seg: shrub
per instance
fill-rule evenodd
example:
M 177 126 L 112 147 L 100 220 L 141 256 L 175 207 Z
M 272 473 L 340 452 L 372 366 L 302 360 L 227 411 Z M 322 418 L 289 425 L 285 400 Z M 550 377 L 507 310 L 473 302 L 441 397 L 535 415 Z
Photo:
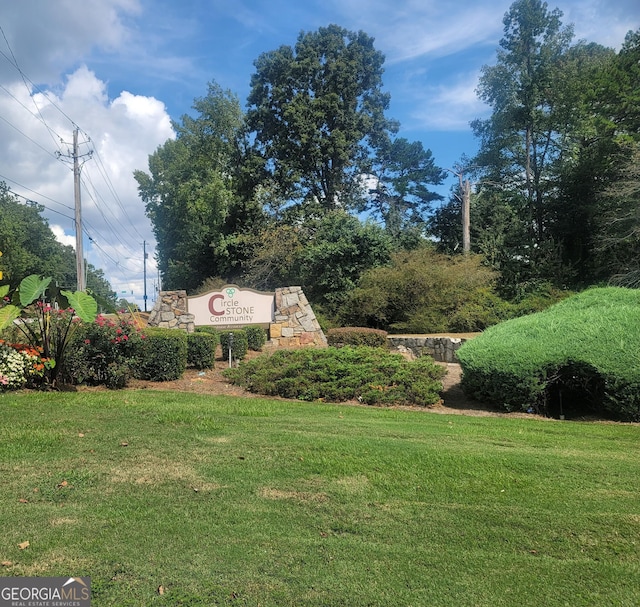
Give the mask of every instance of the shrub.
M 187 367 L 199 369 L 209 369 L 214 366 L 216 349 L 218 342 L 218 336 L 208 332 L 199 331 L 191 334 L 187 334 Z
M 73 337 L 62 371 L 65 380 L 75 384 L 104 385 L 113 389 L 124 388 L 133 374 L 133 369 L 140 363 L 142 343 L 145 336 L 133 318 L 122 316 L 115 318 L 98 315 L 94 322 L 80 326 Z
M 330 346 L 339 347 L 350 345 L 351 346 L 360 346 L 381 347 L 385 348 L 388 347 L 387 338 L 387 332 L 383 330 L 359 327 L 342 327 L 331 329 L 326 333 L 327 341 Z
M 135 376 L 141 379 L 153 381 L 169 381 L 179 379 L 183 374 L 186 368 L 187 358 L 187 334 L 181 330 L 158 328 L 153 327 L 145 330 L 146 337 L 141 348 L 141 358 L 140 363 L 135 371 Z
M 413 251 L 406 251 L 394 254 L 390 265 L 369 270 L 363 274 L 356 289 L 351 292 L 348 300 L 342 309 L 343 321 L 347 323 L 388 329 L 396 333 L 437 333 L 456 330 L 471 331 L 481 330 L 503 318 L 502 311 L 495 316 L 484 310 L 485 304 L 495 310 L 500 299 L 492 293 L 497 274 L 484 265 L 481 257 L 476 255 L 450 256 L 439 254 L 426 246 Z
M 346 346 L 342 348 L 279 350 L 271 355 L 263 355 L 250 361 L 244 361 L 235 369 L 227 369 L 224 373 L 232 382 L 243 386 L 251 392 L 310 401 L 318 400 L 334 402 L 356 399 L 363 403 L 384 405 L 397 404 L 431 406 L 439 401 L 442 388 L 441 379 L 446 372 L 443 367 L 437 366 L 429 356 L 410 362 L 398 355 L 379 348 Z
M 258 326 L 249 326 L 244 329 L 247 339 L 248 349 L 255 351 L 261 351 L 267 340 L 267 336 L 266 332 L 262 327 Z
M 462 385 L 466 393 L 479 400 L 499 405 L 508 410 L 523 410 L 550 415 L 581 414 L 588 412 L 608 413 L 622 420 L 640 421 L 640 365 L 633 362 L 640 350 L 640 291 L 610 287 L 589 290 L 564 300 L 541 312 L 507 321 L 489 329 L 479 336 L 465 343 L 457 352 L 463 371 Z
M 229 358 L 229 350 L 231 349 L 232 358 L 236 360 L 241 360 L 245 358 L 248 350 L 248 344 L 246 332 L 243 330 L 231 330 L 220 333 L 220 343 L 222 347 L 222 355 L 225 360 Z
M 219 344 L 219 337 L 220 331 L 216 327 L 205 325 L 201 325 L 203 326 L 199 326 L 195 327 L 195 332 L 207 333 L 213 335 L 217 337 Z

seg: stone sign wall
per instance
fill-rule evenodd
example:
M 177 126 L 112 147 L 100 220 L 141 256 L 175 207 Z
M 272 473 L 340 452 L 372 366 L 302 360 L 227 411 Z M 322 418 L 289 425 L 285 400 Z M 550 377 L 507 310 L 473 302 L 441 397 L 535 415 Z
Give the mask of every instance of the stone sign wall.
M 150 326 L 156 326 L 164 328 L 181 329 L 189 333 L 194 332 L 195 328 L 194 315 L 187 313 L 187 295 L 185 290 L 178 291 L 165 291 L 161 292 L 150 314 L 147 324 Z
M 273 309 L 269 330 L 270 345 L 274 347 L 327 346 L 327 340 L 307 299 L 303 292 L 301 287 L 295 286 L 276 289 L 275 294 L 271 294 L 274 299 Z M 188 312 L 188 300 L 186 291 L 162 291 L 149 317 L 148 325 L 169 328 L 181 329 L 187 332 L 194 332 L 196 324 L 196 317 Z M 220 303 L 216 300 L 214 306 Z

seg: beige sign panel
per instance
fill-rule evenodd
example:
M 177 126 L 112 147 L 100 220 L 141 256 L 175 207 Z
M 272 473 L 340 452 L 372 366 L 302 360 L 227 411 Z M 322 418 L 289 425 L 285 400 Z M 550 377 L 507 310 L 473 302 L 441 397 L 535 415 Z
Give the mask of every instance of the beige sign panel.
M 226 327 L 237 325 L 241 326 L 272 323 L 274 319 L 275 303 L 275 297 L 273 293 L 263 293 L 249 289 L 241 289 L 235 285 L 227 285 L 219 291 L 210 292 L 206 294 L 187 298 L 188 313 L 193 314 L 195 318 L 195 326 L 201 326 L 208 325 Z

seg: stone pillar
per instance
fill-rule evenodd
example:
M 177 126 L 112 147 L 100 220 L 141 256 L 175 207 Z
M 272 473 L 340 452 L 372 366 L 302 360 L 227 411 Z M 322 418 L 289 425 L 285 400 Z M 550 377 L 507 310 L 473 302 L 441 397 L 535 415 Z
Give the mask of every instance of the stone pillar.
M 148 326 L 157 326 L 163 328 L 181 329 L 189 333 L 193 333 L 195 329 L 194 316 L 187 313 L 187 295 L 185 290 L 178 291 L 165 291 L 161 292 L 150 314 L 148 321 Z
M 274 321 L 270 325 L 270 340 L 272 345 L 276 347 L 315 346 L 323 347 L 327 346 L 327 340 L 301 287 L 294 286 L 276 289 L 275 294 L 275 308 Z

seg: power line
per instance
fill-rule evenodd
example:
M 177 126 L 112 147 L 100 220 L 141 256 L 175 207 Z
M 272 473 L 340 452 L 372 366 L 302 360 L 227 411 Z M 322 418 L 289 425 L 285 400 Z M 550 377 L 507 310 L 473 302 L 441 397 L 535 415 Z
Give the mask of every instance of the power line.
M 13 64 L 19 72 L 26 89 L 34 105 L 42 123 L 48 131 L 55 145 L 57 145 L 53 130 L 49 126 L 43 116 L 27 83 L 26 75 L 19 66 L 14 53 L 2 27 L 0 25 L 0 31 L 2 35 L 13 60 Z M 22 106 L 27 110 L 26 106 Z
M 46 121 L 34 96 L 35 92 L 39 93 L 73 126 L 75 134 L 81 130 L 87 141 L 81 143 L 86 145 L 92 140 L 87 132 L 79 127 L 75 121 L 44 91 L 33 82 L 21 68 L 4 31 L 0 25 L 0 31 L 10 55 L 0 49 L 0 54 L 20 75 L 35 108 L 35 113 L 8 89 L 0 84 L 0 88 L 34 118 L 45 127 L 56 145 L 57 151 L 52 153 L 4 117 L 0 118 L 20 134 L 47 154 L 61 160 L 63 155 L 62 148 L 62 138 Z M 124 222 L 114 217 L 120 224 L 116 231 L 102 209 L 111 210 L 112 206 L 107 203 L 92 180 L 90 173 L 85 176 L 93 189 L 92 193 L 83 180 L 85 188 L 102 218 L 105 226 L 125 250 L 134 252 L 129 258 L 137 258 L 136 248 L 129 245 L 122 238 L 123 234 L 135 240 L 145 241 L 146 237 L 141 234 L 118 195 L 101 156 L 96 151 L 97 170 L 118 207 L 122 210 Z M 82 225 L 78 231 L 86 235 L 101 257 L 108 259 L 122 273 L 124 264 L 107 253 L 85 229 Z M 10 178 L 0 175 L 0 177 L 26 191 L 62 207 L 74 211 L 71 207 L 39 193 Z M 73 221 L 73 218 L 44 204 L 38 203 L 48 211 L 58 214 Z M 123 223 L 129 223 L 134 233 L 129 231 Z M 95 235 L 99 232 L 94 227 L 89 226 Z M 15 194 L 28 202 L 31 200 L 24 196 Z M 131 272 L 138 272 L 138 269 L 126 268 Z M 74 147 L 74 155 L 78 149 Z
M 48 154 L 55 156 L 56 155 L 52 153 L 30 137 L 30 136 L 25 133 L 1 115 L 0 119 L 10 126 L 23 136 Z

